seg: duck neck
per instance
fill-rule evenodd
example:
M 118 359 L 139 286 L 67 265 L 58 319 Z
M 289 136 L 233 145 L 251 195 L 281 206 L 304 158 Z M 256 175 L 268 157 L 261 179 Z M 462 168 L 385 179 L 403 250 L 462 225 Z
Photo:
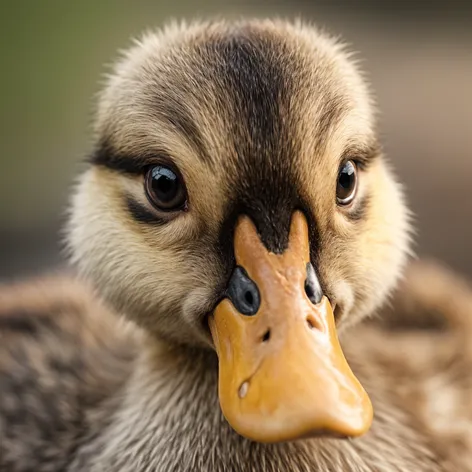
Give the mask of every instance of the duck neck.
M 176 424 L 181 428 L 186 425 L 181 421 L 190 418 L 201 418 L 202 423 L 207 418 L 220 415 L 217 392 L 217 386 L 218 360 L 215 352 L 209 349 L 193 348 L 186 346 L 177 346 L 153 339 L 146 339 L 140 355 L 137 359 L 135 368 L 126 387 L 123 406 L 139 405 L 147 411 L 146 417 L 156 419 L 156 423 L 160 423 L 160 429 L 173 428 Z
M 267 470 L 307 470 L 307 464 L 320 463 L 333 455 L 333 449 L 329 454 L 322 450 L 329 442 L 322 440 L 266 445 L 252 442 L 236 434 L 222 416 L 217 393 L 218 363 L 216 354 L 209 350 L 173 346 L 148 339 L 140 347 L 140 355 L 126 385 L 113 400 L 113 411 L 98 431 L 99 439 L 94 436 L 88 448 L 84 448 L 72 471 L 89 470 L 93 472 L 101 470 L 174 471 L 178 472 L 190 470 L 212 472 L 224 470 L 246 472 L 260 471 L 263 463 L 267 465 Z
M 99 441 L 95 436 L 86 458 L 81 458 L 73 472 L 81 470 L 99 471 L 104 470 L 173 471 L 177 472 L 190 470 L 211 472 L 224 471 L 254 472 L 264 470 L 289 470 L 294 471 L 319 470 L 323 471 L 332 470 L 332 463 L 346 465 L 356 463 L 359 472 L 371 470 L 350 442 L 332 439 L 317 439 L 278 444 L 262 444 L 249 441 L 234 432 L 222 415 L 217 394 L 218 362 L 216 354 L 209 350 L 178 347 L 148 339 L 140 347 L 140 355 L 126 385 L 114 400 L 113 412 L 99 432 Z M 348 470 L 341 467 L 335 470 Z
M 237 435 L 233 432 L 222 416 L 218 402 L 217 387 L 218 362 L 216 353 L 208 349 L 194 348 L 173 345 L 148 337 L 140 341 L 139 352 L 127 382 L 111 401 L 106 420 L 102 423 L 98 441 L 94 440 L 93 451 L 86 452 L 91 456 L 80 461 L 81 467 L 73 470 L 110 470 L 151 470 L 155 471 L 222 470 L 216 466 L 211 469 L 207 461 L 218 462 L 216 456 L 222 454 Z

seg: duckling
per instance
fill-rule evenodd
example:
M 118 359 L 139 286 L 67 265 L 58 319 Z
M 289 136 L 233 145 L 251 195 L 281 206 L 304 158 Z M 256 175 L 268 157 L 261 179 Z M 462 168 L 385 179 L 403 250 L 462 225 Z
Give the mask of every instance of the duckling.
M 84 282 L 58 277 L 3 289 L 0 293 L 0 470 L 17 471 L 261 471 L 423 471 L 466 470 L 466 459 L 441 446 L 445 431 L 433 428 L 430 415 L 440 416 L 432 403 L 418 411 L 413 407 L 416 392 L 430 393 L 432 375 L 419 381 L 405 374 L 419 371 L 419 367 L 402 370 L 409 360 L 401 356 L 393 340 L 407 335 L 359 323 L 376 312 L 397 285 L 409 255 L 409 215 L 401 189 L 382 152 L 376 135 L 374 106 L 368 87 L 344 46 L 311 25 L 279 20 L 212 21 L 170 25 L 137 41 L 116 64 L 99 99 L 95 129 L 95 151 L 73 194 L 67 233 L 71 259 Z

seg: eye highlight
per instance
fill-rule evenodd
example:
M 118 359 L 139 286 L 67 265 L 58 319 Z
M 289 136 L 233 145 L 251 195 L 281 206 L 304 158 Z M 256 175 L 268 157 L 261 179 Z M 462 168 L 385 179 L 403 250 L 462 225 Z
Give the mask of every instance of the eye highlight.
M 156 209 L 167 212 L 183 210 L 187 209 L 187 192 L 182 177 L 178 171 L 168 166 L 161 165 L 157 165 L 149 168 L 145 176 L 145 189 L 147 197 L 150 202 Z
M 338 205 L 347 205 L 352 202 L 356 194 L 357 188 L 357 182 L 358 178 L 357 171 L 357 167 L 354 161 L 350 160 L 343 163 L 340 167 L 337 180 L 336 193 L 336 198 Z

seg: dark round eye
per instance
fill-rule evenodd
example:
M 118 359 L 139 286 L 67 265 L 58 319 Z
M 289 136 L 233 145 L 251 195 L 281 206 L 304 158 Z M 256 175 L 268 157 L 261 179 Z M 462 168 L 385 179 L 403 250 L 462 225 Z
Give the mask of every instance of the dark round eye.
M 164 211 L 174 211 L 186 209 L 187 199 L 187 194 L 181 175 L 169 167 L 161 165 L 156 165 L 148 170 L 145 179 L 145 188 L 147 196 L 151 203 L 158 209 Z
M 350 203 L 355 196 L 357 187 L 357 168 L 355 163 L 351 160 L 349 160 L 342 164 L 339 171 L 337 182 L 336 195 L 338 204 L 342 205 L 346 205 Z

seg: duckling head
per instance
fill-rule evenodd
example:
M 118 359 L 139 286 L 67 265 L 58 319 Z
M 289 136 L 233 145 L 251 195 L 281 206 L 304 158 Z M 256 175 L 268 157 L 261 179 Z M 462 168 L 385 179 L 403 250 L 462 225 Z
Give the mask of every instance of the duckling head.
M 369 398 L 348 367 L 336 334 L 371 313 L 383 302 L 400 275 L 408 250 L 408 217 L 400 189 L 378 145 L 372 102 L 366 84 L 343 47 L 311 26 L 280 21 L 245 20 L 172 25 L 137 41 L 116 64 L 99 99 L 94 154 L 74 193 L 68 233 L 73 262 L 115 308 L 156 337 L 175 343 L 214 348 L 219 356 L 219 394 L 222 411 L 236 432 L 256 441 L 277 442 L 328 432 L 343 436 L 355 436 L 367 431 L 373 416 Z

